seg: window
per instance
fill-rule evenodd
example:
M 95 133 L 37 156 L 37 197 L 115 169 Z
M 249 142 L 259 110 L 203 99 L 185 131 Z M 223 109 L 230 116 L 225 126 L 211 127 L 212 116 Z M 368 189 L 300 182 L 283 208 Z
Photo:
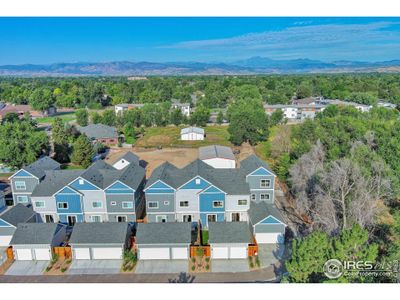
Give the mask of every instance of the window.
M 102 206 L 102 202 L 96 201 L 94 202 L 92 202 L 92 207 L 95 208 L 101 208 Z
M 94 222 L 102 222 L 102 220 L 101 216 L 97 215 L 93 215 L 92 217 L 91 215 L 91 221 Z
M 29 201 L 28 196 L 17 196 L 17 202 L 20 203 L 28 203 Z
M 122 208 L 125 209 L 132 209 L 133 207 L 133 202 L 122 202 Z
M 82 185 L 84 184 L 84 180 L 83 179 L 79 179 L 79 184 Z
M 239 199 L 238 201 L 238 205 L 247 205 L 247 200 L 245 199 Z
M 210 214 L 212 215 L 207 215 L 207 223 L 210 222 L 216 222 L 217 218 L 218 217 L 214 214 Z
M 263 200 L 269 200 L 270 199 L 270 195 L 268 194 L 260 194 L 260 199 Z
M 263 188 L 269 188 L 270 186 L 270 180 L 268 179 L 261 179 L 260 182 L 260 187 Z
M 223 201 L 213 201 L 213 207 L 215 208 L 219 208 L 223 207 Z
M 111 200 L 110 205 L 115 206 L 116 205 L 116 201 L 112 201 Z
M 45 202 L 43 201 L 36 201 L 35 203 L 35 207 L 38 208 L 44 208 L 45 206 Z
M 127 217 L 125 216 L 117 216 L 117 222 L 126 222 L 127 221 Z
M 198 178 L 195 179 L 195 184 L 198 185 L 201 183 L 201 180 Z
M 183 222 L 192 222 L 192 215 L 183 215 Z
M 150 201 L 149 203 L 148 201 L 148 208 L 158 208 L 158 202 L 154 201 Z
M 254 200 L 255 202 L 256 198 L 256 194 L 251 194 L 251 200 Z
M 164 205 L 167 206 L 168 206 L 170 202 L 168 201 L 164 201 Z
M 15 181 L 15 186 L 16 190 L 26 190 L 26 186 L 25 181 Z
M 157 215 L 156 218 L 156 222 L 159 223 L 163 223 L 167 222 L 167 217 L 164 215 Z
M 68 209 L 68 203 L 66 202 L 59 202 L 58 204 L 58 208 L 61 209 Z
M 189 201 L 180 201 L 180 207 L 188 207 L 189 205 Z

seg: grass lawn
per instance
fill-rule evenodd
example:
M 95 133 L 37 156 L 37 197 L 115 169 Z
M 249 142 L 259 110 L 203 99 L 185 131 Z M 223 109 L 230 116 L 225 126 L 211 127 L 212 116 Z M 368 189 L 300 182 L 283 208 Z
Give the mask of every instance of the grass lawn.
M 61 168 L 65 170 L 70 170 L 81 169 L 85 169 L 82 166 L 69 164 L 67 165 L 62 165 L 62 167 Z
M 136 143 L 136 139 L 133 137 L 127 136 L 129 137 L 125 137 L 125 143 L 128 144 L 132 144 L 132 145 Z
M 76 119 L 75 113 L 73 112 L 69 112 L 65 113 L 60 113 L 55 116 L 38 118 L 35 120 L 39 123 L 37 124 L 51 124 L 53 123 L 55 118 L 57 117 L 61 118 L 64 122 L 68 122 L 72 121 Z
M 228 126 L 209 126 L 205 127 L 206 136 L 204 141 L 180 141 L 180 130 L 186 126 L 173 127 L 172 125 L 167 127 L 154 127 L 146 128 L 145 132 L 143 137 L 139 138 L 136 143 L 136 146 L 143 147 L 155 147 L 159 146 L 166 147 L 183 147 L 196 148 L 209 145 L 216 144 L 224 145 L 228 146 L 232 146 L 229 140 Z
M 209 236 L 209 232 L 206 230 L 202 230 L 202 239 L 203 245 L 207 245 L 208 244 Z

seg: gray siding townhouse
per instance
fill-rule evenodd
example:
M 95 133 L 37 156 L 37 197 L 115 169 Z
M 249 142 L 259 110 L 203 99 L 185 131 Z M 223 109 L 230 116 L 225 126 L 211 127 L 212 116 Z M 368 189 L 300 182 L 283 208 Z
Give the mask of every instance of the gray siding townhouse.
M 34 210 L 38 213 L 43 221 L 47 223 L 58 222 L 70 225 L 80 222 L 135 222 L 138 214 L 140 218 L 144 209 L 143 188 L 145 180 L 145 169 L 139 165 L 139 159 L 131 153 L 123 156 L 112 165 L 108 164 L 103 161 L 97 161 L 85 170 L 59 170 L 47 171 L 45 177 L 32 193 L 32 201 Z
M 11 186 L 13 197 L 14 206 L 19 203 L 27 205 L 31 203 L 31 194 L 38 184 L 42 181 L 45 176 L 45 172 L 49 170 L 56 170 L 60 169 L 60 164 L 54 160 L 46 156 L 39 159 L 33 163 L 19 170 L 15 173 L 9 178 Z

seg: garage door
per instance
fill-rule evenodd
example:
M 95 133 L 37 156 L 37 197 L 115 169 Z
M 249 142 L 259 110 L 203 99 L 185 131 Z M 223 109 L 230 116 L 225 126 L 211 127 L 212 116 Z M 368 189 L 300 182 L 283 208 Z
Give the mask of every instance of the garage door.
M 172 250 L 172 259 L 188 259 L 188 248 L 186 247 L 173 247 Z
M 0 246 L 3 246 L 8 247 L 9 245 L 10 240 L 11 242 L 12 235 L 7 235 L 9 236 L 0 236 Z
M 256 239 L 257 243 L 262 244 L 270 243 L 273 244 L 278 243 L 282 243 L 284 242 L 284 238 L 283 234 L 279 233 L 256 233 Z
M 247 258 L 247 247 L 231 247 L 230 250 L 230 258 L 233 259 L 240 259 Z
M 32 251 L 31 249 L 16 249 L 16 259 L 19 260 L 33 260 Z
M 92 258 L 95 259 L 122 259 L 122 248 L 120 247 L 113 247 L 111 248 L 92 248 Z
M 51 260 L 51 253 L 50 249 L 34 249 L 35 257 L 36 260 Z
M 228 259 L 229 251 L 228 247 L 213 247 L 212 250 L 212 258 L 217 259 Z
M 146 260 L 166 259 L 170 259 L 170 248 L 139 248 L 139 259 Z
M 84 260 L 92 258 L 90 256 L 90 252 L 89 248 L 74 248 L 73 250 L 75 259 L 80 259 Z

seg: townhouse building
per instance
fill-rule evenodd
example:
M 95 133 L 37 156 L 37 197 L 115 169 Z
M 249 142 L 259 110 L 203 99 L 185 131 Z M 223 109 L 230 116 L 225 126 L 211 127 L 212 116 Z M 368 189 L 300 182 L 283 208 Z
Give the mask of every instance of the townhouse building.
M 163 164 L 154 170 L 145 187 L 147 217 L 149 222 L 196 222 L 200 220 L 203 226 L 207 228 L 209 222 L 222 222 L 249 221 L 250 201 L 261 201 L 272 204 L 274 200 L 274 186 L 275 176 L 266 163 L 254 155 L 253 155 L 240 162 L 240 168 L 216 169 L 198 159 L 181 169 L 167 162 Z
M 80 222 L 135 222 L 138 215 L 142 215 L 144 208 L 144 202 L 142 190 L 145 182 L 145 170 L 140 164 L 137 156 L 129 152 L 112 165 L 108 164 L 103 161 L 97 161 L 85 170 L 66 170 L 54 169 L 42 170 L 43 175 L 40 181 L 36 183 L 30 195 L 30 201 L 34 210 L 41 218 L 43 222 L 50 223 L 58 222 L 70 225 Z M 15 174 L 20 175 L 21 170 Z M 19 178 L 17 175 L 12 178 Z

